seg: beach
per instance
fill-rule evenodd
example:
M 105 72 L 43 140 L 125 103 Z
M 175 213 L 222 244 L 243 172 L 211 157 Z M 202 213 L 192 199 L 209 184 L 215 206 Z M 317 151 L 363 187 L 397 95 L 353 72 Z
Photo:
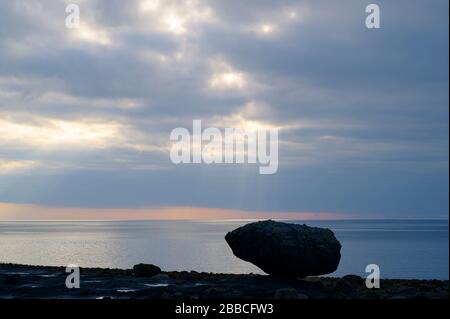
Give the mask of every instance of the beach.
M 67 289 L 65 282 L 68 275 L 64 267 L 32 266 L 12 264 L 0 264 L 0 299 L 12 299 L 16 298 L 35 299 L 184 299 L 188 300 L 199 299 L 355 299 L 449 299 L 449 280 L 381 280 L 381 285 L 379 289 L 368 289 L 363 278 L 353 275 L 346 276 L 342 278 L 324 277 L 312 277 L 304 279 L 293 279 L 277 278 L 265 275 L 249 274 L 238 275 L 234 274 L 222 274 L 190 272 L 162 272 L 150 277 L 139 277 L 130 269 L 80 268 L 80 288 Z

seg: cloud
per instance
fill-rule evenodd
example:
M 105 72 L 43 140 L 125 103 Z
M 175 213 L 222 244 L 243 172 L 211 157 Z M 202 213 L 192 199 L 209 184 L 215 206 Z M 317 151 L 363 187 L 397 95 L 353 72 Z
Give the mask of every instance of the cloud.
M 1 143 L 13 146 L 28 146 L 38 150 L 42 148 L 70 148 L 75 147 L 90 148 L 103 148 L 110 144 L 115 143 L 118 139 L 120 127 L 117 123 L 102 123 L 75 121 L 68 121 L 46 118 L 32 118 L 31 122 L 25 124 L 13 119 L 0 119 L 0 135 L 2 136 Z
M 209 86 L 213 89 L 234 89 L 243 90 L 247 85 L 248 80 L 246 75 L 239 71 L 235 69 L 224 61 L 220 59 L 216 59 L 211 62 L 213 73 L 211 77 L 209 82 Z
M 444 195 L 431 201 L 431 194 L 441 188 L 447 189 L 448 155 L 448 3 L 444 1 L 379 1 L 382 11 L 382 29 L 374 31 L 365 29 L 365 4 L 357 0 L 335 3 L 320 0 L 282 1 L 193 0 L 179 1 L 138 0 L 80 1 L 81 29 L 67 29 L 65 7 L 70 1 L 35 1 L 16 0 L 0 2 L 0 156 L 4 173 L 0 182 L 0 200 L 20 200 L 21 189 L 10 182 L 26 173 L 36 177 L 35 189 L 23 194 L 23 200 L 51 204 L 60 200 L 56 196 L 40 193 L 38 184 L 54 178 L 66 187 L 76 178 L 67 181 L 66 176 L 75 172 L 78 179 L 88 183 L 92 173 L 109 186 L 98 202 L 108 207 L 108 200 L 118 205 L 145 205 L 165 199 L 163 205 L 182 205 L 256 209 L 338 211 L 392 211 L 425 210 L 421 205 L 426 202 L 435 211 L 448 211 L 448 199 Z M 285 193 L 276 193 L 270 203 L 265 200 L 270 185 L 251 174 L 251 167 L 175 168 L 169 161 L 169 133 L 175 127 L 190 127 L 195 118 L 210 126 L 276 127 L 280 129 L 280 187 Z M 351 205 L 343 202 L 346 194 L 326 195 L 334 207 L 327 207 L 317 193 L 323 188 L 345 189 L 342 184 L 351 183 L 345 176 L 354 176 L 356 168 L 361 170 L 359 176 L 370 178 L 380 194 L 392 194 L 399 203 L 370 200 L 372 191 L 364 186 L 365 178 L 354 178 L 366 203 Z M 207 186 L 201 185 L 164 194 L 169 188 L 157 188 L 167 180 L 177 185 L 187 185 L 197 180 L 214 189 L 216 183 L 231 176 L 241 181 L 241 195 L 254 190 L 252 201 L 239 194 L 223 194 L 228 188 L 206 200 L 198 194 Z M 124 192 L 120 186 L 106 182 L 105 171 L 130 184 L 135 193 Z M 75 199 L 59 195 L 68 203 L 82 206 L 92 202 L 86 194 Z M 398 183 L 386 186 L 390 193 L 379 188 L 394 172 L 401 172 Z M 135 172 L 147 172 L 149 180 L 145 182 L 136 177 Z M 327 177 L 336 170 L 343 174 L 330 181 Z
M 16 161 L 12 160 L 6 160 L 0 159 L 0 175 L 5 174 L 12 173 L 29 169 L 34 168 L 40 165 L 40 163 L 36 161 L 20 160 Z

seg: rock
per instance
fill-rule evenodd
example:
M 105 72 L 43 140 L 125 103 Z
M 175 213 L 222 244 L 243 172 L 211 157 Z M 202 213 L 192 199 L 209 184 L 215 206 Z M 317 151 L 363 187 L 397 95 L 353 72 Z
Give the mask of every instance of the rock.
M 281 289 L 277 289 L 274 296 L 275 299 L 308 299 L 310 298 L 306 295 L 298 293 L 294 288 L 279 288 Z
M 161 274 L 157 274 L 153 276 L 152 275 L 152 280 L 156 280 L 165 281 L 170 280 L 170 276 L 168 274 L 164 274 L 160 273 Z
M 398 295 L 394 296 L 390 299 L 397 300 L 404 300 L 409 299 L 405 296 L 401 295 Z
M 21 276 L 19 275 L 7 275 L 3 280 L 3 284 L 6 285 L 17 285 L 21 280 Z
M 103 297 L 99 298 L 102 300 L 111 300 L 113 299 L 109 296 L 105 296 Z
M 340 279 L 346 281 L 352 285 L 356 287 L 364 286 L 365 288 L 365 281 L 362 277 L 355 275 L 346 275 Z
M 365 283 L 364 285 L 364 280 L 362 277 L 354 275 L 346 275 L 338 280 L 336 283 L 336 287 L 337 289 L 346 290 L 353 290 L 361 288 L 366 288 Z
M 400 287 L 400 288 L 396 290 L 396 294 L 397 293 L 401 295 L 413 295 L 417 293 L 418 289 L 411 287 L 407 287 L 408 286 L 404 287 Z
M 334 272 L 337 268 L 341 257 L 340 253 L 341 245 L 330 229 L 311 227 L 304 225 L 277 222 L 269 220 L 245 225 L 227 234 L 225 240 L 231 248 L 235 256 L 245 261 L 251 262 L 270 275 L 289 277 L 301 277 L 321 275 Z
M 243 297 L 243 292 L 235 289 L 231 291 L 225 296 L 229 299 L 238 299 Z
M 133 273 L 135 277 L 152 277 L 156 275 L 161 273 L 161 269 L 159 267 L 152 264 L 142 264 L 142 263 L 133 266 Z
M 162 299 L 173 299 L 173 296 L 168 292 L 163 292 L 160 297 Z
M 309 278 L 295 279 L 295 287 L 302 290 L 309 291 L 317 291 L 322 290 L 325 288 L 323 282 L 315 279 L 311 280 L 309 279 L 312 278 L 316 278 L 314 277 L 307 277 Z
M 217 298 L 223 297 L 227 292 L 227 289 L 220 287 L 214 287 L 210 288 L 207 288 L 204 292 L 204 296 L 206 299 Z
M 383 296 L 383 292 L 377 289 L 364 289 L 362 290 L 354 291 L 353 294 L 349 295 L 348 294 L 346 295 L 352 299 L 358 298 L 361 299 L 382 299 L 387 297 Z

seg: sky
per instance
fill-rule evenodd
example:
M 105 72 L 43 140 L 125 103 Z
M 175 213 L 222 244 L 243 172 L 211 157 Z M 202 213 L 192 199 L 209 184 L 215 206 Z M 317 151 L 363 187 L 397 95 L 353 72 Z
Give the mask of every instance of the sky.
M 448 0 L 411 0 L 377 1 L 381 11 L 381 29 L 368 29 L 365 24 L 367 0 L 330 1 L 144 0 L 81 0 L 77 1 L 39 0 L 0 0 L 0 219 L 75 219 L 280 218 L 449 218 L 449 85 Z M 266 127 L 279 129 L 278 171 L 272 175 L 260 175 L 256 164 L 175 164 L 170 161 L 170 132 L 177 127 L 191 128 L 196 118 L 209 127 Z M 76 3 L 80 9 L 80 28 L 66 28 L 66 5 Z

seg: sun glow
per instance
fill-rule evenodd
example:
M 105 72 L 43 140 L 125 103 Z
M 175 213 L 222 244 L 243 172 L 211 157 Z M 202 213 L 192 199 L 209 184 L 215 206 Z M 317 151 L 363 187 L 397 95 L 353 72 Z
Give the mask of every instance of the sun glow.
M 73 34 L 76 39 L 94 44 L 105 45 L 110 45 L 112 42 L 110 38 L 106 32 L 93 27 L 82 24 L 80 28 L 72 29 L 73 30 Z
M 242 89 L 245 85 L 245 79 L 243 74 L 242 73 L 234 72 L 225 72 L 223 73 L 215 74 L 212 78 L 210 82 L 210 86 L 214 88 L 237 88 Z
M 40 163 L 38 161 L 24 160 L 4 160 L 0 159 L 0 174 L 5 174 L 22 170 L 29 169 L 39 166 Z
M 119 136 L 119 125 L 116 123 L 82 122 L 53 119 L 40 118 L 26 124 L 17 121 L 5 120 L 0 120 L 0 144 L 5 143 L 15 145 L 29 145 L 38 148 L 67 147 L 74 147 L 72 146 L 102 148 L 107 146 L 117 136 Z
M 265 34 L 269 34 L 273 32 L 274 30 L 274 26 L 269 24 L 266 24 L 262 25 L 260 29 L 261 33 Z
M 160 7 L 160 1 L 158 0 L 143 0 L 145 1 L 141 1 L 139 5 L 139 10 L 142 12 L 152 12 L 157 11 Z
M 145 0 L 140 2 L 139 7 L 139 11 L 145 19 L 143 20 L 147 28 L 152 28 L 159 31 L 171 33 L 178 36 L 192 34 L 195 30 L 196 26 L 214 21 L 212 9 L 206 6 L 202 2 L 195 0 L 189 0 L 172 2 L 155 0 Z M 148 24 L 148 18 L 152 21 L 151 25 Z
M 247 85 L 248 79 L 246 75 L 242 72 L 237 70 L 221 58 L 216 58 L 211 61 L 211 67 L 213 71 L 209 83 L 210 88 L 219 89 L 238 89 L 243 90 Z
M 174 15 L 170 15 L 164 18 L 164 23 L 166 26 L 168 31 L 169 31 L 175 34 L 183 34 L 187 32 L 186 28 L 185 27 L 185 22 L 181 17 Z

